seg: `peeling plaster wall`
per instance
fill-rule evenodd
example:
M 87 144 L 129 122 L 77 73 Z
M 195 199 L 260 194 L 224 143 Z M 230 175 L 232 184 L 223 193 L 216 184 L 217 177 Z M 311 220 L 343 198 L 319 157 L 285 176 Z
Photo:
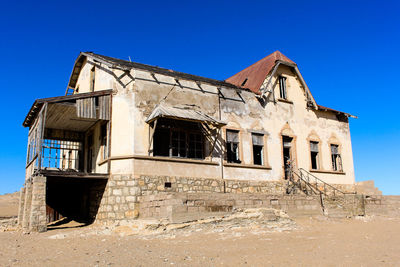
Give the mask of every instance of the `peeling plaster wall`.
M 223 172 L 224 179 L 271 181 L 280 181 L 284 176 L 282 146 L 282 135 L 293 136 L 295 165 L 309 171 L 311 167 L 309 141 L 316 136 L 320 142 L 320 172 L 312 172 L 321 179 L 331 184 L 354 184 L 354 173 L 349 126 L 347 122 L 339 121 L 333 113 L 307 109 L 306 94 L 298 78 L 287 66 L 281 66 L 272 80 L 276 98 L 279 99 L 279 86 L 277 76 L 284 75 L 287 79 L 287 93 L 289 102 L 277 101 L 274 105 L 273 98 L 263 107 L 252 92 L 235 90 L 231 88 L 220 88 L 224 97 L 219 100 L 217 87 L 202 83 L 200 88 L 194 81 L 179 80 L 180 85 L 176 83 L 175 78 L 159 74 L 154 74 L 141 70 L 130 70 L 130 76 L 136 80 L 126 77 L 120 80 L 115 79 L 124 73 L 119 70 L 113 70 L 114 75 L 106 74 L 113 79 L 111 85 L 106 81 L 100 82 L 96 71 L 96 85 L 103 85 L 102 89 L 113 88 L 115 92 L 112 99 L 111 156 L 111 173 L 116 174 L 188 176 L 214 178 L 221 178 Z M 170 105 L 189 105 L 213 117 L 229 123 L 221 133 L 224 138 L 226 129 L 240 130 L 240 156 L 242 163 L 240 168 L 233 165 L 221 167 L 220 153 L 215 152 L 204 160 L 215 164 L 198 164 L 190 162 L 168 161 L 157 161 L 146 158 L 136 158 L 150 156 L 150 129 L 145 120 L 160 102 Z M 251 131 L 264 132 L 265 166 L 261 168 L 253 165 Z M 330 148 L 331 143 L 339 144 L 344 172 L 339 174 L 332 172 Z M 226 147 L 220 138 L 216 148 Z M 205 145 L 210 148 L 210 141 Z M 221 111 L 221 119 L 219 113 L 219 107 Z
M 95 66 L 95 82 L 94 91 L 112 89 L 112 85 L 114 82 L 114 77 L 111 75 L 112 71 L 111 69 L 103 64 L 97 62 L 93 62 L 93 60 L 89 59 L 84 62 L 77 81 L 76 88 L 80 88 L 79 89 L 78 93 L 85 93 L 90 92 L 91 69 Z
M 303 168 L 308 171 L 311 169 L 311 162 L 308 136 L 314 132 L 320 139 L 320 153 L 321 172 L 313 174 L 326 182 L 336 184 L 354 184 L 354 173 L 350 133 L 348 123 L 339 121 L 334 113 L 311 110 L 306 108 L 307 104 L 305 92 L 297 76 L 287 67 L 281 66 L 272 80 L 275 96 L 278 100 L 276 104 L 272 103 L 273 97 L 263 109 L 251 92 L 240 92 L 246 103 L 235 103 L 227 101 L 222 101 L 222 120 L 229 122 L 226 128 L 241 129 L 241 137 L 242 161 L 246 164 L 251 164 L 251 134 L 249 130 L 261 130 L 267 133 L 268 162 L 272 169 L 269 173 L 265 172 L 259 179 L 269 179 L 276 180 L 284 177 L 282 146 L 282 133 L 294 136 L 295 163 L 298 168 Z M 343 163 L 344 174 L 325 173 L 332 171 L 330 144 L 339 144 Z M 249 177 L 257 177 L 255 169 L 243 171 L 232 168 L 226 172 L 226 179 L 249 179 Z M 277 81 L 280 74 L 287 78 L 287 98 L 290 102 L 279 101 L 279 85 Z M 225 89 L 223 95 L 228 94 Z
M 103 148 L 101 144 L 101 128 L 102 122 L 98 122 L 88 130 L 86 135 L 85 138 L 86 142 L 85 143 L 85 156 L 84 161 L 85 167 L 87 167 L 87 163 L 88 155 L 87 157 L 88 150 L 87 139 L 90 134 L 94 135 L 93 136 L 93 149 L 94 147 L 92 160 L 93 162 L 93 168 L 92 172 L 95 173 L 107 173 L 107 164 L 101 164 L 104 159 L 103 156 Z

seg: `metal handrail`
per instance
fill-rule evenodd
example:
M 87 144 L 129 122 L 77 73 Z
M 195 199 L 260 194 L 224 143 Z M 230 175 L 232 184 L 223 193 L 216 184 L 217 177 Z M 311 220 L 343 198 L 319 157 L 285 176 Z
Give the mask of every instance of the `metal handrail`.
M 294 174 L 302 181 L 314 192 L 312 193 L 318 193 L 315 191 L 319 191 L 317 192 L 322 193 L 321 190 L 318 189 L 318 187 L 313 185 L 309 182 L 305 180 L 302 176 L 303 176 L 301 172 L 300 171 L 300 175 L 294 171 L 292 170 L 291 172 Z M 301 189 L 301 185 L 300 183 L 300 187 Z
M 336 191 L 344 195 L 353 194 L 355 193 L 350 193 L 344 192 L 339 189 L 328 183 L 327 183 L 314 175 L 310 173 L 306 170 L 302 168 L 299 168 L 300 172 L 304 172 L 308 175 L 307 176 L 311 176 L 314 180 L 321 182 L 324 186 L 324 192 L 326 195 L 326 186 L 327 186 L 333 189 L 334 196 Z M 310 183 L 309 181 L 309 177 L 308 178 L 308 183 Z M 317 182 L 316 184 L 318 184 Z

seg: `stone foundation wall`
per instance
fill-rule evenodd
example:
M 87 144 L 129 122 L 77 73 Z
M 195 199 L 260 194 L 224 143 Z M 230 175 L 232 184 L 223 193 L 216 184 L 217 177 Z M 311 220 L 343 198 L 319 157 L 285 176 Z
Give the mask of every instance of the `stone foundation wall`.
M 328 217 L 337 218 L 341 218 L 359 216 L 365 216 L 365 204 L 363 195 L 349 194 L 344 195 L 340 194 L 335 196 L 323 197 L 323 204 L 325 213 Z
M 365 197 L 365 210 L 367 215 L 376 215 L 391 216 L 395 217 L 400 216 L 400 196 L 390 196 L 376 195 L 374 196 L 369 196 Z
M 293 217 L 319 215 L 323 213 L 319 201 L 319 197 L 313 196 L 289 195 L 282 195 L 252 194 L 244 193 L 242 194 L 232 193 L 170 193 L 164 192 L 156 195 L 144 195 L 139 198 L 140 205 L 139 214 L 139 218 L 150 218 L 167 219 L 173 222 L 180 222 L 194 220 L 223 213 L 228 213 L 235 209 L 252 208 L 270 208 L 281 209 L 287 212 Z
M 132 175 L 111 175 L 109 179 L 96 216 L 96 221 L 111 224 L 139 218 L 164 218 L 177 221 L 183 218 L 201 216 L 205 214 L 219 212 L 229 212 L 236 208 L 271 207 L 282 209 L 298 216 L 322 214 L 322 210 L 319 196 L 306 196 L 301 193 L 297 195 L 286 195 L 286 181 L 253 181 L 210 179 L 187 177 L 141 175 L 136 177 Z M 348 201 L 344 198 L 342 205 L 350 208 L 343 211 L 340 215 L 346 216 L 358 213 L 354 200 Z M 350 193 L 355 186 L 349 185 L 334 185 L 339 189 Z M 335 205 L 341 203 L 333 201 L 337 204 L 328 204 L 331 214 L 339 214 Z
M 34 176 L 29 180 L 27 180 L 23 189 L 21 189 L 20 198 L 18 218 L 18 224 L 27 232 L 33 231 L 36 232 L 43 232 L 47 230 L 46 203 L 46 183 L 47 179 L 43 176 Z
M 22 226 L 23 217 L 24 215 L 25 197 L 25 187 L 22 187 L 20 190 L 19 204 L 18 213 L 18 225 L 21 226 Z
M 107 181 L 103 180 L 101 180 L 96 182 L 92 182 L 91 186 L 90 187 L 88 199 L 89 201 L 89 217 L 90 221 L 94 221 L 99 211 L 99 208 L 104 195 Z
M 25 232 L 29 230 L 30 218 L 31 209 L 32 201 L 32 182 L 30 181 L 26 181 L 25 184 L 25 188 L 24 201 L 23 199 L 24 205 L 23 209 L 22 222 L 22 226 Z
M 47 230 L 46 204 L 46 177 L 42 176 L 33 176 L 32 191 L 32 203 L 30 215 L 30 219 L 29 230 L 36 232 L 43 232 Z
M 275 194 L 284 194 L 286 189 L 284 182 L 270 181 L 251 181 L 233 180 L 209 179 L 188 177 L 154 176 L 142 175 L 137 178 L 141 193 L 141 195 L 152 195 L 161 192 L 174 192 L 181 193 L 185 192 L 190 193 L 252 193 Z
M 108 181 L 102 198 L 100 204 L 96 218 L 96 221 L 104 223 L 113 223 L 124 220 L 128 220 L 137 218 L 138 214 L 138 210 L 137 206 L 138 198 L 137 198 L 140 194 L 140 189 L 138 186 L 138 181 L 134 179 L 132 175 L 111 175 Z
M 155 176 L 142 175 L 136 178 L 132 175 L 111 175 L 109 179 L 99 206 L 96 221 L 103 223 L 112 223 L 134 219 L 138 217 L 139 213 L 139 197 L 146 196 L 157 195 L 161 193 L 213 193 L 257 193 L 269 195 L 282 195 L 285 191 L 284 183 L 280 182 L 259 182 L 232 180 L 210 179 L 187 177 Z

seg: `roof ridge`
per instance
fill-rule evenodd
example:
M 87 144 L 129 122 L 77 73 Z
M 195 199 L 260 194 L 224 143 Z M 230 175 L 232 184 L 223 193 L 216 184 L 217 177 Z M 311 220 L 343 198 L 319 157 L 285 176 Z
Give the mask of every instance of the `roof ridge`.
M 160 74 L 168 74 L 177 76 L 191 80 L 199 81 L 208 82 L 212 84 L 217 83 L 223 86 L 231 87 L 239 89 L 251 91 L 251 90 L 245 87 L 240 87 L 233 84 L 224 80 L 220 80 L 183 72 L 152 65 L 136 62 L 129 61 L 117 58 L 107 56 L 99 54 L 92 52 L 86 53 L 88 52 L 82 52 L 85 54 L 91 55 L 91 56 L 99 58 L 108 62 L 108 63 L 120 65 L 124 64 L 129 66 L 131 68 L 139 67 L 139 68 L 151 71 L 157 71 L 162 73 Z M 120 63 L 117 61 L 122 61 Z M 182 76 L 187 76 L 183 77 Z
M 255 93 L 258 94 L 263 82 L 275 65 L 278 60 L 297 65 L 294 61 L 291 60 L 278 50 L 277 50 L 272 53 L 259 60 L 242 70 L 230 77 L 225 80 L 226 81 L 240 87 L 245 83 L 247 87 Z

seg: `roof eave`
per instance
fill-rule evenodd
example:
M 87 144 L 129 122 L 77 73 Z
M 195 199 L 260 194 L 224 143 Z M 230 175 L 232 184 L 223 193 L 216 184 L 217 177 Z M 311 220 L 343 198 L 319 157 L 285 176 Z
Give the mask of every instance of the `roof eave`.
M 316 110 L 330 112 L 334 113 L 338 115 L 344 115 L 344 116 L 353 118 L 358 119 L 358 116 L 352 115 L 352 114 L 340 111 L 329 108 L 319 105 L 318 104 L 318 109 Z
M 77 94 L 65 96 L 52 97 L 48 98 L 36 99 L 32 105 L 26 116 L 22 125 L 25 127 L 29 127 L 32 123 L 36 117 L 38 112 L 45 102 L 46 103 L 55 103 L 69 101 L 73 100 L 86 98 L 95 96 L 99 96 L 108 95 L 112 93 L 111 89 L 107 90 L 104 90 L 93 92 Z

